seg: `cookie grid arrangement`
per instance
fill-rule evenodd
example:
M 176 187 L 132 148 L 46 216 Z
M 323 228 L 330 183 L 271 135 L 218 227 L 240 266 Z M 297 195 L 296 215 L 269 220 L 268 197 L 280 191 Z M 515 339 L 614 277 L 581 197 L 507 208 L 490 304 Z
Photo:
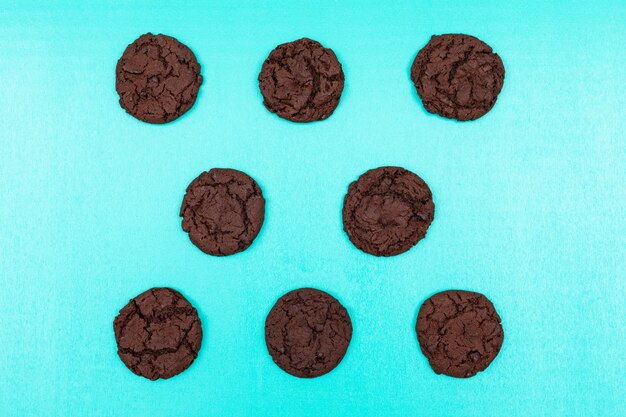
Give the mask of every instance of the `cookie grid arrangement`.
M 429 187 L 419 176 L 401 167 L 380 167 L 366 172 L 348 186 L 342 212 L 344 232 L 357 248 L 370 255 L 388 257 L 406 252 L 424 238 L 434 217 L 435 207 Z M 202 341 L 201 323 L 196 310 L 181 293 L 169 288 L 152 288 L 132 299 L 120 312 L 113 325 L 120 358 L 131 371 L 150 380 L 171 378 L 187 369 L 197 357 Z M 487 44 L 470 35 L 448 34 L 434 37 L 418 53 L 411 68 L 411 79 L 427 111 L 461 121 L 475 120 L 491 110 L 503 85 L 504 67 L 500 58 Z M 352 326 L 348 312 L 333 296 L 317 289 L 301 287 L 280 297 L 265 319 L 265 338 L 268 351 L 275 363 L 288 374 L 303 378 L 317 377 L 332 371 L 343 360 L 352 336 Z M 503 342 L 501 320 L 492 303 L 482 294 L 457 289 L 433 294 L 420 308 L 415 328 L 420 347 L 435 373 L 466 379 L 487 368 L 497 355 Z M 116 85 L 121 107 L 134 117 L 145 122 L 158 124 L 172 122 L 193 107 L 203 80 L 198 62 L 190 49 L 172 37 L 147 33 L 126 48 L 116 67 Z M 214 168 L 200 174 L 188 187 L 181 206 L 182 227 L 194 245 L 210 256 L 227 256 L 246 250 L 253 242 L 264 223 L 265 205 L 262 190 L 251 176 L 233 169 Z M 300 123 L 324 120 L 335 111 L 345 85 L 342 67 L 333 51 L 310 39 L 305 38 L 275 47 L 263 64 L 258 80 L 266 109 L 284 119 Z

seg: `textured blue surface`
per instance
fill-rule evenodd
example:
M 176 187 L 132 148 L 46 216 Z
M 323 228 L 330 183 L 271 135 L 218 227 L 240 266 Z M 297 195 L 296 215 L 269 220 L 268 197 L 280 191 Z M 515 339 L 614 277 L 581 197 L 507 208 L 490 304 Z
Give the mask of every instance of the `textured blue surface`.
M 88 6 L 75 1 L 3 2 L 0 13 L 0 416 L 15 416 L 509 416 L 625 416 L 626 352 L 626 196 L 625 83 L 626 5 L 619 1 L 441 1 L 355 2 L 236 1 L 212 2 L 107 2 Z M 380 260 L 354 249 L 341 229 L 341 204 L 348 184 L 369 168 L 388 164 L 404 166 L 426 179 L 434 194 L 437 214 L 425 240 L 407 254 Z M 153 286 L 171 286 L 183 292 L 199 309 L 205 332 L 203 347 L 193 367 L 171 380 L 153 382 L 134 376 L 117 358 L 111 320 L 128 299 Z M 479 121 L 460 124 L 425 113 L 409 80 L 410 62 L 432 34 L 469 33 L 489 43 L 503 58 L 507 79 L 495 108 Z M 278 296 L 298 286 L 316 286 L 338 297 L 351 314 L 355 332 L 346 358 L 331 374 L 310 381 L 291 377 L 275 366 L 266 352 L 263 333 L 264 318 Z M 466 381 L 435 375 L 420 352 L 413 329 L 418 306 L 433 293 L 450 287 L 481 291 L 493 301 L 503 320 L 505 339 L 501 353 L 486 372 Z M 176 36 L 197 54 L 205 80 L 195 107 L 178 121 L 163 127 L 140 123 L 120 109 L 114 87 L 114 65 L 128 43 L 148 31 Z M 210 167 L 235 167 L 256 177 L 268 200 L 265 226 L 251 249 L 230 258 L 212 258 L 195 249 L 181 229 L 178 211 L 188 181 Z M 328 121 L 303 125 L 286 122 L 265 111 L 256 81 L 262 62 L 274 45 L 308 35 L 334 49 L 345 69 L 346 87 L 339 107 Z

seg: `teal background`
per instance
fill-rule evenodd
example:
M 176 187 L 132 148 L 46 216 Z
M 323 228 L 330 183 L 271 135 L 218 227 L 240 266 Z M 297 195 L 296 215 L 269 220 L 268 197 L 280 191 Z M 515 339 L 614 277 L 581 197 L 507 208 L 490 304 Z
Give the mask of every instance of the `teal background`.
M 16 2 L 3 0 L 0 6 L 0 406 L 1 416 L 626 416 L 626 268 L 626 148 L 625 133 L 626 3 L 619 1 L 342 1 L 104 2 L 88 4 L 74 1 Z M 404 166 L 426 179 L 434 194 L 437 214 L 426 239 L 406 254 L 385 260 L 367 255 L 353 247 L 342 230 L 340 206 L 348 185 L 367 169 L 388 164 Z M 425 113 L 408 77 L 415 53 L 435 34 L 458 32 L 476 35 L 503 57 L 507 79 L 496 106 L 486 117 L 472 123 L 457 123 Z M 200 312 L 205 335 L 199 358 L 187 371 L 171 380 L 152 382 L 134 375 L 118 360 L 111 321 L 131 297 L 153 286 L 170 286 L 183 292 Z M 355 333 L 345 359 L 331 374 L 312 380 L 295 379 L 274 365 L 264 347 L 264 318 L 278 296 L 300 286 L 314 286 L 334 294 L 350 311 Z M 501 314 L 506 335 L 502 351 L 486 372 L 466 381 L 435 375 L 419 350 L 413 327 L 420 304 L 433 293 L 454 287 L 486 293 Z M 147 31 L 173 35 L 196 52 L 205 80 L 195 107 L 174 123 L 157 127 L 134 120 L 118 106 L 114 68 L 126 45 Z M 266 222 L 252 248 L 235 256 L 215 259 L 195 249 L 181 229 L 178 211 L 187 183 L 210 167 L 232 167 L 246 171 L 259 181 L 267 200 Z M 346 86 L 337 111 L 325 122 L 301 125 L 286 122 L 264 110 L 256 79 L 264 58 L 276 45 L 307 35 L 334 49 L 345 70 Z

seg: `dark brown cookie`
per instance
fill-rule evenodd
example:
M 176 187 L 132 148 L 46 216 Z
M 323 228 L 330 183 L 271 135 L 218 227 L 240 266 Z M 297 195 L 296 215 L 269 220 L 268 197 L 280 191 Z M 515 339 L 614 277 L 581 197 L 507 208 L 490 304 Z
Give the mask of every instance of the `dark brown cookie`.
M 186 370 L 197 357 L 202 341 L 202 328 L 196 309 L 178 292 L 169 288 L 153 288 L 134 298 L 120 311 L 113 324 L 119 357 L 130 370 L 136 374 L 152 380 L 169 378 Z
M 326 119 L 332 114 L 339 102 L 344 86 L 344 76 L 341 65 L 332 50 L 323 47 L 319 42 L 304 38 L 299 40 L 279 45 L 270 54 L 264 63 L 258 78 L 261 92 L 264 98 L 265 107 L 282 118 L 296 122 L 308 122 Z
M 494 105 L 503 85 L 505 74 L 503 63 L 499 56 L 493 52 L 491 47 L 475 37 L 462 34 L 448 34 L 432 37 L 428 44 L 417 54 L 411 69 L 411 78 L 427 111 L 461 121 L 474 120 L 486 114 Z
M 302 288 L 288 293 L 279 298 L 267 317 L 265 327 L 265 337 L 268 350 L 275 363 L 282 369 L 292 375 L 303 378 L 311 378 L 320 376 L 329 372 L 335 368 L 343 358 L 346 352 L 352 336 L 352 327 L 349 315 L 346 310 L 335 298 L 320 290 L 309 288 Z
M 349 238 L 356 247 L 367 253 L 377 256 L 393 256 L 407 251 L 425 236 L 428 228 L 434 217 L 434 205 L 431 192 L 426 183 L 414 173 L 399 167 L 381 167 L 366 172 L 350 185 L 344 199 L 343 214 L 343 226 Z
M 160 124 L 169 122 L 179 117 L 191 108 L 195 101 L 202 81 L 200 73 L 200 67 L 192 51 L 172 37 L 147 33 L 139 38 L 127 47 L 117 64 L 116 71 L 116 89 L 120 98 L 120 105 L 130 114 L 140 120 L 151 123 Z
M 243 251 L 250 246 L 258 234 L 264 221 L 265 203 L 261 190 L 257 183 L 245 173 L 232 169 L 224 169 L 214 168 L 208 172 L 204 172 L 188 186 L 180 211 L 180 216 L 183 217 L 182 226 L 183 230 L 189 233 L 190 240 L 200 249 L 206 253 L 217 256 L 224 256 Z
M 432 368 L 437 374 L 443 374 L 459 378 L 466 378 L 486 369 L 499 353 L 504 336 L 500 318 L 491 302 L 483 294 L 458 290 L 450 290 L 438 293 L 426 300 L 419 310 L 416 326 L 417 337 L 423 354 L 427 357 Z

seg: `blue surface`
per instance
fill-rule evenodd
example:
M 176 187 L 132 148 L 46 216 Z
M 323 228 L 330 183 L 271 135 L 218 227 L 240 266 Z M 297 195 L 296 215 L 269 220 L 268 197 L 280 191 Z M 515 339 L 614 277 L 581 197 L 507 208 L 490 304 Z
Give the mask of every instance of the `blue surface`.
M 88 6 L 73 1 L 30 3 L 4 0 L 0 6 L 0 381 L 0 416 L 45 416 L 612 416 L 625 415 L 626 352 L 626 196 L 625 83 L 626 6 L 623 1 L 442 1 L 356 2 L 230 1 L 194 7 L 188 2 L 109 2 Z M 404 166 L 425 178 L 434 193 L 437 214 L 425 240 L 407 254 L 380 260 L 354 249 L 341 229 L 341 204 L 347 185 L 367 169 L 388 164 Z M 507 78 L 495 108 L 479 121 L 460 124 L 425 113 L 409 79 L 409 65 L 431 34 L 470 33 L 489 43 L 503 57 Z M 205 333 L 202 350 L 192 367 L 172 380 L 152 382 L 131 374 L 117 358 L 111 320 L 128 299 L 153 286 L 171 286 L 182 291 L 199 310 Z M 263 319 L 278 296 L 299 286 L 315 286 L 336 295 L 351 313 L 355 332 L 346 357 L 331 374 L 312 380 L 297 380 L 275 366 L 265 350 Z M 493 301 L 503 320 L 505 339 L 501 353 L 486 372 L 466 381 L 435 375 L 420 352 L 413 329 L 419 305 L 434 292 L 453 287 L 483 292 Z M 120 109 L 114 86 L 114 65 L 128 43 L 147 31 L 172 35 L 188 45 L 199 58 L 205 80 L 195 107 L 172 125 L 156 126 L 138 122 Z M 267 199 L 266 223 L 252 248 L 234 257 L 214 258 L 197 251 L 181 229 L 178 211 L 186 185 L 204 169 L 233 166 L 257 178 Z M 263 61 L 274 45 L 308 35 L 334 49 L 345 69 L 346 87 L 337 111 L 328 121 L 303 125 L 284 121 L 264 110 L 256 79 Z

